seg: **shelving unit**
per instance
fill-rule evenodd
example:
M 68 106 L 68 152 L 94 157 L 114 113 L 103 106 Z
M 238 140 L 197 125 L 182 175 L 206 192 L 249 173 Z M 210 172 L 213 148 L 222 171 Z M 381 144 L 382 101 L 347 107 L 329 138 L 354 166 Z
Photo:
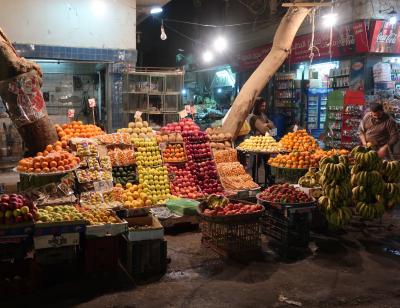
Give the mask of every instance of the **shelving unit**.
M 274 106 L 275 112 L 280 112 L 285 116 L 286 124 L 286 128 L 295 124 L 296 116 L 296 112 L 298 108 L 295 102 L 295 73 L 276 73 L 274 80 Z
M 333 91 L 328 95 L 327 108 L 327 115 L 325 125 L 325 143 L 328 147 L 333 148 L 339 148 L 341 145 L 341 138 L 342 140 L 341 131 L 342 127 L 343 107 L 343 102 L 344 98 L 341 91 Z
M 328 95 L 333 89 L 319 88 L 313 88 L 308 90 L 308 96 L 306 118 L 307 126 L 307 130 L 311 132 L 314 137 L 318 138 L 321 133 L 323 133 L 327 116 L 327 99 Z
M 350 67 L 341 67 L 343 68 L 332 69 L 330 70 L 329 75 L 329 88 L 331 88 L 335 90 L 341 90 L 345 91 L 349 87 Z
M 180 69 L 162 68 L 136 68 L 138 67 L 124 71 L 122 95 L 124 112 L 128 114 L 129 121 L 132 120 L 136 111 L 142 112 L 142 118 L 149 122 L 150 126 L 157 129 L 171 122 L 178 121 L 179 119 L 178 111 L 182 109 L 182 97 L 181 92 L 183 88 L 184 75 L 184 71 Z

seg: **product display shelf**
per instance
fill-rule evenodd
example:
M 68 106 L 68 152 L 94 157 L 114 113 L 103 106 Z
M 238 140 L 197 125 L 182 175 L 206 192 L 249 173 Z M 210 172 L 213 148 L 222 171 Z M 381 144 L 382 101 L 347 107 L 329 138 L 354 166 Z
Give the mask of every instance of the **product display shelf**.
M 286 119 L 286 126 L 290 126 L 295 124 L 296 114 L 298 110 L 296 105 L 295 94 L 295 74 L 291 73 L 276 73 L 274 80 L 274 109 L 276 113 L 282 113 Z
M 148 121 L 152 127 L 157 129 L 169 123 L 179 120 L 178 112 L 182 107 L 182 96 L 181 92 L 183 88 L 184 71 L 180 69 L 175 70 L 158 68 L 159 69 L 139 68 L 129 69 L 124 71 L 122 96 L 124 112 L 131 115 L 139 111 L 142 113 L 143 120 Z

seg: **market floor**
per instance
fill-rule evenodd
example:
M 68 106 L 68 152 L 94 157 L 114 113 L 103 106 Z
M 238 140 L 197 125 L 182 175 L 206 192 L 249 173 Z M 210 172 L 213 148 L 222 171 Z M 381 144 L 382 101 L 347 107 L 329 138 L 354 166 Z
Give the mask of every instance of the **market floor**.
M 218 307 L 296 307 L 283 301 L 283 297 L 301 303 L 303 307 L 400 307 L 400 215 L 385 218 L 382 225 L 370 225 L 366 228 L 356 224 L 349 228 L 348 233 L 333 236 L 314 234 L 308 255 L 298 260 L 285 261 L 279 258 L 266 243 L 264 248 L 265 254 L 263 260 L 246 263 L 225 260 L 200 245 L 201 233 L 194 231 L 165 236 L 168 241 L 168 253 L 171 260 L 167 273 L 160 281 L 134 287 L 123 274 L 85 278 L 50 287 L 30 296 L 12 298 L 6 302 L 0 302 L 0 307 L 11 307 L 26 304 L 33 307 Z

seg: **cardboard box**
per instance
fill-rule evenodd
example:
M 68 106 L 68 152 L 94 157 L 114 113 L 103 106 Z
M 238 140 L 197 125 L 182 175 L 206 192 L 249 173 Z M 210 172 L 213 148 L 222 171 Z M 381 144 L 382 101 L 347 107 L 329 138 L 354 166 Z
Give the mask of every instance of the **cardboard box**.
M 128 229 L 128 223 L 118 218 L 118 223 L 109 224 L 95 225 L 88 225 L 86 228 L 86 237 L 96 237 L 113 236 L 120 235 L 118 234 L 125 233 Z
M 164 229 L 163 227 L 157 218 L 151 215 L 140 217 L 133 217 L 125 218 L 128 224 L 128 228 L 136 225 L 143 226 L 147 225 L 152 227 L 144 229 L 129 230 L 127 237 L 129 241 L 141 241 L 145 240 L 164 239 Z
M 74 246 L 79 245 L 80 241 L 80 234 L 78 233 L 62 233 L 64 234 L 54 235 L 34 236 L 34 248 L 36 249 L 55 248 L 67 246 Z

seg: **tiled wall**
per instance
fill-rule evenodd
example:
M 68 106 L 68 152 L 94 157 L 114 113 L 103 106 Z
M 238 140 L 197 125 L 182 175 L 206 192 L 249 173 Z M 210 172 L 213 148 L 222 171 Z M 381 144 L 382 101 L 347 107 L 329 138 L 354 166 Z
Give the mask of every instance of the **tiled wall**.
M 136 63 L 137 51 L 135 50 L 130 50 L 89 48 L 79 48 L 71 47 L 53 46 L 15 43 L 14 45 L 19 55 L 28 58 L 56 59 L 69 60 L 79 60 L 111 62 L 125 62 Z

